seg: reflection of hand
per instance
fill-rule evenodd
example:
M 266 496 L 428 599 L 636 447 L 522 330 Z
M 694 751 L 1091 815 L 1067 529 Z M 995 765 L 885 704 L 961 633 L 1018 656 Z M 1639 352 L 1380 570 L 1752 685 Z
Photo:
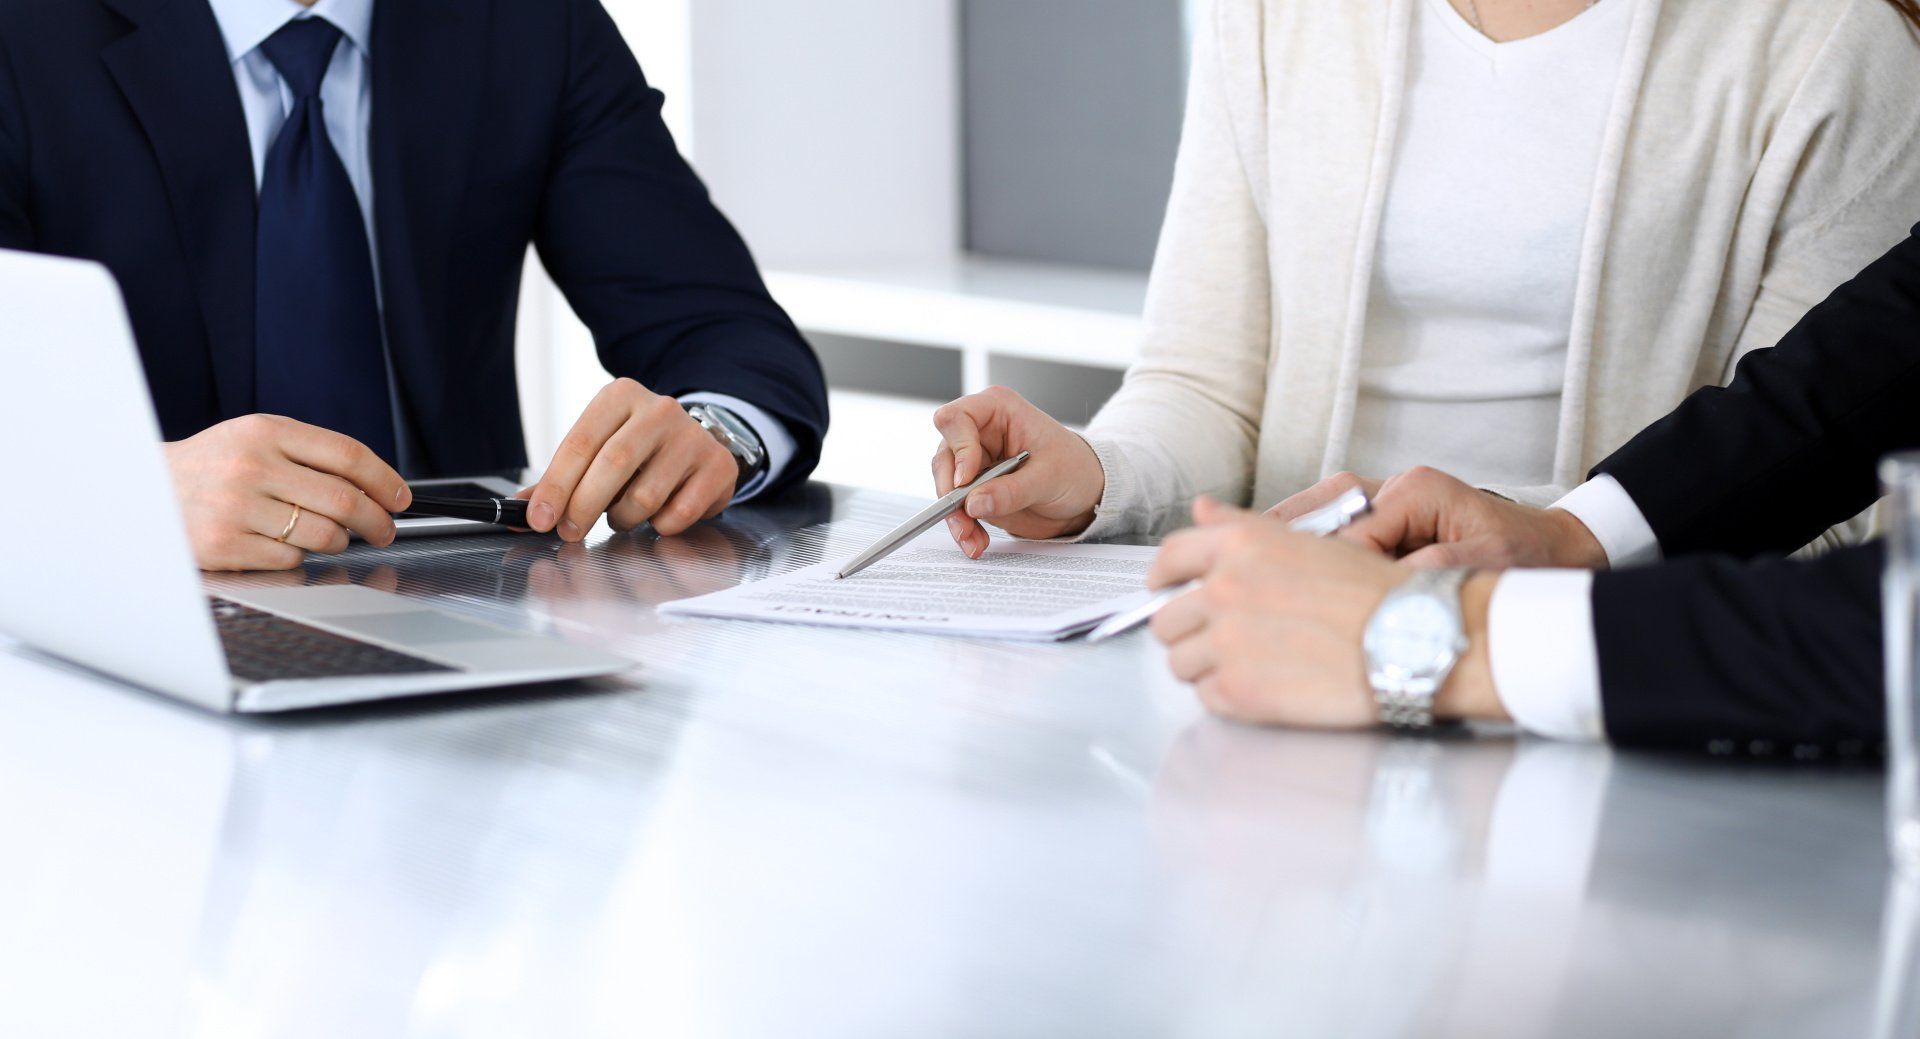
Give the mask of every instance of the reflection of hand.
M 390 545 L 396 534 L 390 511 L 402 510 L 412 499 L 403 478 L 369 449 L 345 435 L 277 416 L 249 415 L 215 425 L 190 438 L 165 445 L 165 453 L 197 563 L 204 570 L 287 570 L 299 566 L 307 552 L 334 554 L 347 549 L 350 531 L 376 546 Z
M 980 521 L 991 522 L 1018 537 L 1042 539 L 1079 533 L 1090 526 L 1106 485 L 1104 471 L 1089 443 L 1013 391 L 996 387 L 950 402 L 935 413 L 935 423 L 944 438 L 932 462 L 937 494 L 942 496 L 970 482 L 997 463 L 1027 450 L 1033 456 L 1017 470 L 987 483 L 968 498 L 965 509 L 950 516 L 947 524 L 957 544 L 973 559 L 985 552 L 990 539 Z
M 1583 523 L 1565 510 L 1531 508 L 1488 494 L 1437 470 L 1417 468 L 1390 479 L 1374 494 L 1373 511 L 1340 533 L 1343 539 L 1398 557 L 1404 556 L 1409 565 L 1428 567 L 1556 567 L 1602 569 L 1608 565 L 1604 550 Z
M 1210 711 L 1242 721 L 1321 728 L 1362 728 L 1377 724 L 1377 711 L 1365 670 L 1362 642 L 1367 623 L 1385 596 L 1408 576 L 1403 568 L 1381 557 L 1338 542 L 1292 532 L 1283 523 L 1203 499 L 1194 507 L 1198 527 L 1167 538 L 1148 580 L 1156 588 L 1198 579 L 1201 587 L 1173 601 L 1154 618 L 1153 634 L 1169 647 L 1169 664 L 1177 677 L 1192 684 Z M 1485 649 L 1485 608 L 1492 580 L 1476 577 L 1464 597 L 1471 648 L 1434 704 L 1443 717 L 1507 718 L 1493 690 Z
M 302 569 L 254 572 L 221 579 L 223 583 L 230 583 L 233 587 L 249 589 L 262 589 L 358 585 L 380 591 L 397 594 L 399 588 L 399 573 L 393 566 L 383 563 L 371 568 L 359 582 L 354 581 L 351 569 L 344 564 L 334 563 L 326 565 L 310 564 Z
M 615 531 L 627 531 L 649 522 L 660 534 L 672 536 L 721 513 L 733 497 L 739 474 L 738 464 L 725 446 L 686 413 L 676 398 L 654 393 L 630 379 L 618 379 L 600 391 L 561 444 L 538 486 L 520 496 L 530 500 L 529 521 L 535 531 L 556 531 L 563 540 L 579 543 L 604 512 Z
M 739 582 L 742 563 L 739 549 L 721 529 L 702 524 L 674 538 L 654 538 L 635 535 L 610 539 L 592 548 L 569 544 L 537 558 L 529 568 L 529 588 L 535 596 L 554 609 L 603 606 L 609 603 L 652 605 L 732 587 Z

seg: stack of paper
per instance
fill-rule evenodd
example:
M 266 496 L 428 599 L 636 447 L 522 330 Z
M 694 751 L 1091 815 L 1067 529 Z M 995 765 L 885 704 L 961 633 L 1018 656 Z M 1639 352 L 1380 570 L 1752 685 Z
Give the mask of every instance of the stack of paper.
M 1155 549 L 1131 546 L 1051 544 L 998 540 L 979 561 L 966 558 L 943 529 L 936 529 L 860 573 L 843 580 L 834 578 L 841 561 L 818 564 L 767 580 L 660 606 L 664 614 L 936 633 L 968 637 L 1057 640 L 1082 633 L 1118 611 L 1140 602 Z

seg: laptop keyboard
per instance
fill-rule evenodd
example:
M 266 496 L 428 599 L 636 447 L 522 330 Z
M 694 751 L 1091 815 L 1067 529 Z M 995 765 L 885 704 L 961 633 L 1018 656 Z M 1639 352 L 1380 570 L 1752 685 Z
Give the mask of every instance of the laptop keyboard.
M 456 669 L 355 639 L 348 638 L 221 598 L 209 597 L 231 674 L 243 683 L 366 676 L 403 675 L 448 672 Z

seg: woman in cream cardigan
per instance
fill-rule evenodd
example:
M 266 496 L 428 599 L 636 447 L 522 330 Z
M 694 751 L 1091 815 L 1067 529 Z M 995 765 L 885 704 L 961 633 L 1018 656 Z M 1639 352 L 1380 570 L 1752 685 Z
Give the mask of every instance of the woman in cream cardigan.
M 1267 507 L 1345 469 L 1377 477 L 1428 464 L 1530 504 L 1551 503 L 1599 460 L 1703 384 L 1723 380 L 1744 353 L 1770 345 L 1827 293 L 1894 243 L 1920 214 L 1920 14 L 1909 0 L 1214 0 L 1198 31 L 1183 141 L 1148 298 L 1142 357 L 1082 438 L 1004 388 L 971 395 L 939 410 L 935 480 L 942 493 L 1022 449 L 1035 455 L 1022 470 L 977 490 L 949 527 L 971 556 L 986 549 L 985 520 L 1029 539 L 1161 532 L 1180 524 L 1197 495 Z

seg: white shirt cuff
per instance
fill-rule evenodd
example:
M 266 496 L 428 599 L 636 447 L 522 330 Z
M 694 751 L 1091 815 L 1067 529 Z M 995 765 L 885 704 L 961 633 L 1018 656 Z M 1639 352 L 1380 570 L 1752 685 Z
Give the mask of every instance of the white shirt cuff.
M 1662 557 L 1657 537 L 1639 508 L 1621 485 L 1612 476 L 1600 475 L 1577 487 L 1551 506 L 1571 513 L 1587 527 L 1605 551 L 1611 567 L 1616 569 L 1658 563 Z
M 1582 570 L 1517 570 L 1507 572 L 1496 584 L 1489 607 L 1488 633 L 1490 662 L 1497 696 L 1520 727 L 1537 735 L 1569 741 L 1599 741 L 1605 738 L 1600 692 L 1600 677 L 1592 619 L 1591 594 L 1593 572 Z
M 738 490 L 731 503 L 736 504 L 749 500 L 780 477 L 792 460 L 797 450 L 796 441 L 783 423 L 756 406 L 733 396 L 702 391 L 682 395 L 679 399 L 683 404 L 706 403 L 726 408 L 745 422 L 759 438 L 767 454 L 768 467 Z

